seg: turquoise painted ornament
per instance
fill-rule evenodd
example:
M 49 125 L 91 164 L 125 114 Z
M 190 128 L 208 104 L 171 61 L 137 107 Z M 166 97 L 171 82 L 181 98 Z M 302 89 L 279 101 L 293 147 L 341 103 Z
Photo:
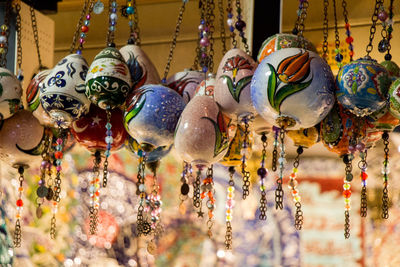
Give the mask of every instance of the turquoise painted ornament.
M 21 86 L 19 81 L 14 74 L 9 71 L 8 69 L 0 67 L 0 119 L 6 119 L 10 117 L 14 114 L 20 109 L 22 92 Z
M 86 79 L 86 95 L 91 102 L 103 109 L 108 107 L 113 108 L 118 107 L 123 105 L 129 92 L 131 91 L 132 83 L 130 72 L 126 63 L 120 52 L 115 47 L 107 47 L 100 52 L 94 59 L 89 69 Z
M 399 119 L 400 119 L 400 78 L 396 79 L 391 85 L 389 89 L 389 110 L 392 115 Z
M 216 78 L 217 82 L 214 89 L 214 98 L 220 107 L 221 111 L 235 120 L 239 117 L 248 116 L 254 116 L 256 112 L 251 100 L 250 85 L 252 77 L 257 66 L 257 63 L 241 49 L 234 48 L 228 51 L 222 59 L 217 72 Z
M 70 126 L 71 123 L 86 114 L 89 110 L 90 102 L 85 95 L 85 80 L 88 68 L 88 66 L 85 60 L 81 55 L 75 54 L 71 54 L 62 59 L 51 71 L 39 85 L 40 90 L 39 99 L 44 110 L 48 113 L 55 124 L 65 128 Z
M 391 81 L 388 71 L 374 60 L 368 58 L 364 58 L 349 63 L 343 66 L 339 71 L 336 81 L 337 89 L 336 94 L 338 102 L 345 108 L 347 109 L 357 116 L 365 116 L 381 109 L 386 105 L 387 95 Z
M 263 117 L 267 124 L 287 127 L 293 130 L 304 128 L 309 128 L 320 122 L 329 112 L 333 106 L 334 102 L 334 78 L 331 70 L 328 64 L 320 57 L 315 53 L 307 50 L 295 48 L 288 48 L 274 52 L 263 60 L 257 68 L 253 76 L 251 84 L 251 97 L 256 111 Z
M 173 90 L 167 87 L 160 85 L 145 85 L 135 91 L 131 98 L 127 100 L 124 116 L 124 125 L 131 137 L 135 138 L 142 147 L 145 144 L 150 145 L 154 148 L 159 147 L 169 147 L 173 142 L 174 132 L 180 116 L 186 104 L 181 96 Z
M 159 147 L 155 148 L 151 151 L 146 153 L 146 162 L 155 162 L 160 160 L 164 157 L 170 152 L 173 145 L 172 144 L 168 146 Z M 143 153 L 143 149 L 135 139 L 129 136 L 126 140 L 125 145 L 125 146 L 132 154 L 138 158 L 140 157 L 141 153 Z

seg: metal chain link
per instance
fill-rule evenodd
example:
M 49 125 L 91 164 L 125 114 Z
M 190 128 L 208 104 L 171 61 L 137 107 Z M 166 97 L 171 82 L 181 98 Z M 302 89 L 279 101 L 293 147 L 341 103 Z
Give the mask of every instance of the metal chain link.
M 249 47 L 247 43 L 247 38 L 246 38 L 243 30 L 241 30 L 239 34 L 239 35 L 241 38 L 241 40 L 245 49 L 245 51 L 249 56 L 250 54 L 250 52 Z M 236 6 L 238 17 L 239 18 L 241 19 L 241 11 L 242 11 L 241 7 L 240 0 L 236 0 Z
M 201 202 L 201 197 L 200 199 L 201 191 L 201 170 L 198 170 L 196 174 L 196 178 L 194 182 L 193 183 L 193 206 L 196 208 L 200 208 Z
M 13 242 L 15 248 L 21 247 L 22 235 L 21 225 L 20 218 L 17 218 L 15 225 L 14 236 Z M 19 187 L 21 187 L 23 186 L 24 178 L 24 168 L 23 166 L 19 166 L 18 169 L 19 177 L 18 179 L 19 183 Z M 20 193 L 19 191 L 19 199 L 21 199 L 22 195 L 21 191 Z
M 282 187 L 283 179 L 283 167 L 281 164 L 283 163 L 280 163 L 280 172 L 278 177 L 276 181 L 277 185 L 277 187 L 275 191 L 275 208 L 278 209 L 283 209 L 283 202 L 284 192 Z M 285 129 L 283 128 L 282 127 L 279 134 L 281 149 L 281 153 L 284 153 L 284 147 Z
M 178 36 L 180 31 L 180 27 L 182 23 L 183 19 L 183 15 L 185 10 L 186 1 L 182 1 L 182 5 L 180 8 L 178 17 L 176 25 L 174 34 L 173 35 L 172 42 L 170 47 L 169 54 L 167 59 L 167 63 L 164 70 L 164 75 L 162 81 L 165 83 L 170 69 L 171 62 L 173 58 L 174 49 L 175 49 L 177 41 Z
M 87 13 L 86 14 L 90 16 L 90 15 L 92 12 L 95 4 L 94 0 L 89 0 L 87 11 Z M 83 49 L 83 42 L 79 42 L 79 44 L 77 50 L 82 51 Z
M 367 192 L 365 183 L 363 183 L 361 191 L 360 211 L 361 218 L 362 217 L 367 217 Z M 368 166 L 367 161 L 366 163 L 367 155 L 367 149 L 365 152 L 365 156 L 363 157 L 360 156 L 361 158 L 359 163 L 358 166 L 361 171 L 361 176 L 362 176 Z
M 235 30 L 231 31 L 230 36 L 232 43 L 233 48 L 236 48 L 237 46 L 236 35 L 234 31 Z M 228 0 L 227 3 L 227 14 L 232 13 L 232 0 Z
M 108 156 L 105 156 L 105 158 L 103 168 L 103 179 L 102 186 L 105 188 L 107 186 L 108 180 L 108 167 L 109 163 L 108 160 Z M 111 109 L 108 107 L 107 106 L 106 113 L 107 119 L 107 123 L 111 123 Z
M 303 225 L 303 215 L 302 206 L 300 201 L 296 201 L 295 204 L 296 209 L 295 216 L 295 227 L 297 230 L 301 230 Z M 300 156 L 303 150 L 303 149 L 300 145 L 299 148 L 297 150 L 297 154 L 294 160 L 293 167 L 297 169 L 299 166 L 300 160 Z
M 391 44 L 390 42 L 392 38 L 393 27 L 394 26 L 390 25 L 388 27 L 388 35 L 387 42 L 388 40 L 387 49 L 387 56 L 386 54 L 385 59 L 388 58 L 392 59 L 391 58 L 390 49 L 391 51 Z M 393 18 L 393 4 L 394 0 L 390 0 L 389 11 L 389 20 L 391 20 L 394 25 Z
M 344 236 L 347 240 L 350 236 L 350 215 L 348 210 L 345 210 L 344 214 L 345 214 L 344 232 Z M 352 173 L 352 161 L 351 159 L 346 163 L 345 170 L 346 177 L 350 174 Z
M 324 0 L 324 11 L 323 30 L 323 49 L 322 47 L 323 53 L 323 57 L 326 61 L 327 60 L 328 54 L 328 40 L 327 42 L 328 36 L 328 12 L 329 0 Z
M 75 32 L 73 38 L 70 48 L 69 52 L 71 55 L 75 49 L 80 31 L 83 23 L 86 12 L 89 2 L 89 0 L 85 0 L 83 7 L 81 11 L 81 14 L 77 24 Z
M 384 173 L 384 185 L 382 199 L 382 212 L 381 216 L 384 220 L 389 218 L 389 204 L 388 187 L 387 189 L 388 183 L 388 173 L 386 170 Z M 382 136 L 383 137 L 384 151 L 384 165 L 385 171 L 387 167 L 388 169 L 389 153 L 389 136 L 388 132 L 384 132 Z
M 278 138 L 278 131 L 276 131 L 274 137 L 274 146 L 272 154 L 272 164 L 271 168 L 274 173 L 277 169 L 278 152 L 278 143 L 279 145 Z
M 336 0 L 332 0 L 333 2 L 334 19 L 335 38 L 335 48 L 338 49 L 339 49 L 340 45 L 339 33 L 338 30 L 337 19 L 336 4 Z
M 209 57 L 208 68 L 210 73 L 213 73 L 214 63 L 213 58 L 214 60 L 214 41 L 213 34 L 215 30 L 214 23 L 215 18 L 214 11 L 215 7 L 214 0 L 207 0 L 207 5 L 206 20 L 208 24 L 209 28 Z
M 35 44 L 37 52 L 39 68 L 39 70 L 43 70 L 44 68 L 42 64 L 40 52 L 39 39 L 39 37 L 37 25 L 36 13 L 32 2 L 30 6 L 31 22 L 32 28 Z
M 53 200 L 57 202 L 60 202 L 61 183 L 61 173 L 62 172 L 58 171 L 56 172 L 56 176 L 54 180 L 54 195 Z M 66 137 L 62 127 L 59 127 L 58 132 L 58 137 L 62 139 L 61 150 L 59 151 L 63 152 L 64 150 L 64 145 L 66 140 L 65 136 Z
M 94 156 L 92 174 L 93 175 L 92 180 L 92 184 L 94 188 L 93 190 L 93 194 L 95 194 L 97 189 L 96 188 L 96 179 L 99 179 L 100 173 L 100 166 L 99 168 L 101 161 L 101 153 L 98 151 L 96 151 Z M 89 222 L 90 234 L 92 235 L 96 234 L 97 230 L 98 222 L 98 208 L 95 207 L 95 203 L 93 200 L 91 206 L 89 209 L 89 213 L 90 223 Z
M 240 155 L 242 156 L 241 171 L 243 178 L 243 183 L 242 187 L 243 193 L 242 198 L 245 199 L 249 196 L 250 184 L 250 172 L 246 170 L 246 159 L 245 155 Z M 244 139 L 243 145 L 244 145 L 248 146 L 249 142 L 249 125 L 247 121 L 244 124 L 244 134 L 243 141 Z M 247 147 L 242 148 L 245 149 L 247 149 Z
M 371 18 L 372 24 L 370 29 L 369 42 L 366 48 L 367 55 L 365 56 L 368 57 L 373 48 L 373 44 L 372 44 L 376 30 L 376 23 L 378 19 L 378 13 L 379 9 L 383 4 L 383 0 L 376 0 L 375 5 L 374 12 Z
M 225 242 L 224 242 L 226 250 L 231 250 L 232 248 L 233 239 L 233 235 L 231 223 L 228 219 L 226 222 L 226 227 Z M 231 170 L 230 168 L 230 172 L 229 177 L 230 175 L 229 182 L 229 186 L 234 187 L 235 183 L 234 184 L 233 176 L 235 172 L 233 166 Z
M 261 191 L 260 206 L 259 210 L 260 210 L 259 220 L 266 220 L 267 218 L 266 211 L 267 213 L 267 203 L 266 192 L 265 187 L 263 181 L 261 184 Z M 261 139 L 263 147 L 262 152 L 262 160 L 261 167 L 264 168 L 265 168 L 265 162 L 267 151 L 267 145 L 268 145 L 267 141 L 267 137 L 265 133 L 263 133 Z M 265 179 L 265 177 L 261 177 L 261 179 Z
M 138 210 L 137 219 L 137 235 L 139 236 L 143 235 L 148 236 L 151 232 L 151 226 L 149 222 L 144 218 L 144 207 L 146 192 L 144 192 L 146 191 L 140 192 L 140 197 Z M 138 169 L 138 174 L 137 176 L 139 188 L 140 188 L 140 185 L 145 185 L 145 166 L 146 158 L 142 156 L 142 160 L 139 162 Z
M 17 60 L 18 70 L 20 71 L 22 67 L 22 43 L 21 36 L 22 38 L 21 23 L 21 17 L 20 12 L 21 8 L 19 3 L 17 1 L 16 7 L 15 5 L 16 11 L 16 23 L 17 41 Z
M 140 32 L 138 10 L 136 2 L 136 0 L 132 0 L 132 6 L 134 9 L 135 10 L 134 15 L 134 27 L 135 41 L 135 45 L 136 45 L 140 46 L 141 42 L 140 36 Z
M 303 34 L 305 27 L 304 22 L 306 18 L 307 14 L 307 9 L 309 5 L 309 4 L 307 0 L 303 2 L 302 1 L 302 6 L 299 17 L 298 26 L 298 31 L 297 35 L 300 40 L 302 48 L 306 47 L 305 46 L 305 43 Z
M 219 15 L 220 23 L 220 37 L 222 45 L 222 55 L 225 55 L 226 51 L 227 53 L 226 42 L 226 35 L 225 26 L 224 13 L 223 0 L 218 0 Z

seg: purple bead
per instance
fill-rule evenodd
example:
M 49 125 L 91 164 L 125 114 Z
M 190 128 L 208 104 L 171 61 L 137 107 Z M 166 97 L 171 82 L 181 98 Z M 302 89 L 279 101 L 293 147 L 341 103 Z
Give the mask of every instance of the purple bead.
M 202 19 L 200 23 L 203 24 L 205 24 L 205 21 Z
M 47 165 L 47 161 L 42 161 L 41 164 L 42 167 L 45 167 Z
M 358 143 L 356 146 L 356 149 L 359 151 L 364 151 L 365 147 L 366 146 L 362 143 Z
M 268 172 L 267 171 L 265 168 L 260 168 L 257 170 L 257 174 L 262 178 L 265 178 Z
M 228 18 L 233 18 L 233 14 L 232 13 L 228 13 Z
M 87 20 L 90 20 L 91 19 L 91 15 L 89 14 L 87 14 L 86 17 Z
M 209 39 L 205 37 L 200 40 L 200 45 L 204 47 L 208 47 L 210 43 L 209 44 Z
M 357 150 L 356 149 L 353 145 L 349 145 L 348 149 L 349 151 L 349 152 L 353 153 Z
M 79 42 L 82 44 L 86 41 L 82 38 L 80 38 Z
M 81 50 L 77 50 L 76 53 L 76 54 L 81 55 L 82 54 Z
M 43 183 L 43 180 L 39 180 L 38 183 L 40 185 L 44 184 Z
M 202 70 L 205 74 L 208 70 L 208 69 L 205 65 L 202 69 Z
M 204 58 L 208 57 L 207 56 L 207 54 L 206 53 L 202 53 L 201 57 Z
M 59 172 L 63 169 L 62 168 L 61 166 L 57 166 L 56 168 L 57 172 Z
M 242 20 L 238 20 L 235 24 L 235 28 L 239 31 L 244 31 L 242 30 L 246 27 L 246 23 Z
M 107 148 L 107 150 L 111 150 L 112 146 L 111 144 L 107 144 L 106 150 Z
M 201 24 L 198 26 L 198 29 L 201 33 L 204 29 L 204 25 Z
M 112 131 L 111 130 L 107 130 L 106 133 L 107 136 L 111 136 L 112 135 Z
M 116 13 L 117 11 L 117 9 L 116 8 L 112 8 L 112 13 Z
M 59 143 L 59 145 L 63 143 L 63 140 L 60 138 L 59 137 L 56 141 L 58 145 Z
M 380 11 L 378 14 L 378 19 L 382 21 L 384 21 L 388 18 L 388 14 L 383 10 L 384 11 Z
M 204 30 L 206 32 L 210 31 L 209 30 L 209 27 L 205 27 Z
M 232 26 L 229 27 L 230 32 L 233 32 L 234 31 L 234 27 Z

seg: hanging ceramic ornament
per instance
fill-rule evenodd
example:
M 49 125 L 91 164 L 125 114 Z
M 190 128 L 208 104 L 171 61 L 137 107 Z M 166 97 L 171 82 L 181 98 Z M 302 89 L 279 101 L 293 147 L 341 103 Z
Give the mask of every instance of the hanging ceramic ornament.
M 14 235 L 14 246 L 18 248 L 21 244 L 22 233 L 21 230 L 21 219 L 23 204 L 22 198 L 24 177 L 24 170 L 30 166 L 34 166 L 36 163 L 40 165 L 40 156 L 45 149 L 45 143 L 49 138 L 48 133 L 33 115 L 29 112 L 25 110 L 20 110 L 12 117 L 4 121 L 0 130 L 0 159 L 7 164 L 17 169 L 19 174 L 18 183 L 19 183 L 18 192 L 18 199 L 16 203 L 17 207 L 16 216 L 16 221 Z
M 90 101 L 105 110 L 107 107 L 114 108 L 123 105 L 127 96 L 131 89 L 132 81 L 128 67 L 119 51 L 113 47 L 107 47 L 100 52 L 94 59 L 89 69 L 86 79 L 86 94 Z
M 131 78 L 132 90 L 137 89 L 146 84 L 159 84 L 161 81 L 160 77 L 154 65 L 150 60 L 143 50 L 139 46 L 132 44 L 127 44 L 119 50 L 127 65 L 130 73 Z
M 5 68 L 0 68 L 0 118 L 1 120 L 9 118 L 19 110 L 21 105 L 21 101 L 22 91 L 21 87 L 20 82 L 15 75 Z
M 315 53 L 310 51 L 294 48 L 287 48 L 273 53 L 260 63 L 254 74 L 251 85 L 251 96 L 255 107 L 257 111 L 267 122 L 267 123 L 280 126 L 284 121 L 287 128 L 293 129 L 308 128 L 320 122 L 328 113 L 332 107 L 334 102 L 334 84 L 333 75 L 327 63 Z
M 173 145 L 168 146 L 158 147 L 154 149 L 146 154 L 146 162 L 149 163 L 159 161 L 164 157 L 170 152 Z M 125 147 L 137 157 L 139 158 L 141 153 L 143 153 L 143 150 L 135 139 L 129 136 L 126 140 L 125 145 Z
M 212 98 L 213 100 L 214 98 L 214 90 L 216 83 L 215 74 L 209 73 L 206 80 L 202 80 L 195 90 L 195 97 L 198 96 L 207 96 Z
M 204 79 L 204 73 L 195 70 L 185 69 L 184 71 L 176 73 L 170 77 L 167 81 L 167 86 L 172 89 L 179 93 L 187 104 L 195 95 L 195 91 L 198 86 Z
M 223 158 L 220 162 L 222 164 L 229 167 L 232 166 L 236 167 L 241 165 L 242 156 L 241 155 L 242 150 L 243 146 L 243 139 L 245 132 L 245 128 L 241 125 L 237 125 L 236 130 L 232 136 L 233 137 L 231 141 L 229 143 L 229 147 L 227 152 Z M 250 143 L 245 149 L 247 150 L 246 154 L 250 157 L 252 153 L 252 135 L 250 132 L 249 141 L 250 139 Z M 228 135 L 229 137 L 232 135 Z
M 267 38 L 262 44 L 258 53 L 257 57 L 257 61 L 260 63 L 263 59 L 271 54 L 276 51 L 287 48 L 301 48 L 303 47 L 307 50 L 317 53 L 317 49 L 315 47 L 310 41 L 305 38 L 304 37 L 302 41 L 297 35 L 284 33 L 278 33 Z
M 399 119 L 400 119 L 400 78 L 398 78 L 392 83 L 389 89 L 389 110 L 392 115 Z
M 124 118 L 125 127 L 130 135 L 137 140 L 140 145 L 149 145 L 153 148 L 166 146 L 167 147 L 173 144 L 174 132 L 180 116 L 185 107 L 185 103 L 180 95 L 171 89 L 161 85 L 144 85 L 134 93 L 131 99 L 128 99 L 125 111 Z
M 380 63 L 380 65 L 384 67 L 388 72 L 391 79 L 393 81 L 400 77 L 400 69 L 398 65 L 394 62 L 391 60 L 386 60 Z
M 343 66 L 339 71 L 336 81 L 337 88 L 336 95 L 339 103 L 356 115 L 359 116 L 365 116 L 383 108 L 386 104 L 386 98 L 391 82 L 389 75 L 386 69 L 377 63 L 375 60 L 364 58 L 349 63 Z
M 28 110 L 30 110 L 34 116 L 38 119 L 41 124 L 48 127 L 53 126 L 52 120 L 48 113 L 44 110 L 40 102 L 40 96 L 39 98 L 40 90 L 40 85 L 49 74 L 52 70 L 44 70 L 35 75 L 29 84 L 26 90 L 26 99 Z
M 39 99 L 45 111 L 48 112 L 55 125 L 60 126 L 65 128 L 69 127 L 72 122 L 78 119 L 89 111 L 90 102 L 85 95 L 85 80 L 88 68 L 85 60 L 80 54 L 71 54 L 62 59 L 51 71 L 40 85 L 40 90 Z
M 92 106 L 89 113 L 77 121 L 73 122 L 71 131 L 78 143 L 82 145 L 90 151 L 93 155 L 94 159 L 93 174 L 89 190 L 91 201 L 89 210 L 90 224 L 90 232 L 92 235 L 96 233 L 99 209 L 100 205 L 100 165 L 102 155 L 108 157 L 110 152 L 110 151 L 119 149 L 124 143 L 127 137 L 127 134 L 123 124 L 123 112 L 119 109 L 110 110 L 111 116 L 109 119 L 106 111 L 96 106 Z M 107 183 L 106 178 L 107 180 L 108 164 L 105 164 L 103 170 L 103 188 Z M 107 133 L 104 131 L 107 123 L 112 123 L 112 132 Z M 112 143 L 111 141 L 107 139 L 112 139 Z

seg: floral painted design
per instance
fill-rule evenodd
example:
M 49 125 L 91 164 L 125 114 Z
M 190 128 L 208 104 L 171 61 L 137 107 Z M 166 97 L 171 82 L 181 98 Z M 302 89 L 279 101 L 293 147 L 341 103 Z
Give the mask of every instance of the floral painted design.
M 298 54 L 283 59 L 279 64 L 276 71 L 273 65 L 268 63 L 269 70 L 268 83 L 268 99 L 272 107 L 278 112 L 280 112 L 280 107 L 283 101 L 289 96 L 301 91 L 309 86 L 314 78 L 309 78 L 310 74 L 311 74 L 310 65 L 312 59 L 307 51 L 305 52 L 300 51 Z
M 239 70 L 247 69 L 249 70 L 253 70 L 253 67 L 247 59 L 241 56 L 237 55 L 236 56 L 229 58 L 226 62 L 223 68 L 224 73 L 225 72 L 229 71 L 233 72 L 236 77 L 236 72 Z
M 144 66 L 141 66 L 140 62 L 138 60 L 138 56 L 135 57 L 133 53 L 129 53 L 129 58 L 126 62 L 131 75 L 131 77 L 133 84 L 133 88 L 139 88 L 144 84 L 147 79 L 147 72 Z
M 48 86 L 51 86 L 56 85 L 58 87 L 65 87 L 66 83 L 67 82 L 63 79 L 62 78 L 64 77 L 65 73 L 64 71 L 58 71 L 55 76 L 50 78 L 48 81 Z
M 206 119 L 210 121 L 213 125 L 215 129 L 215 135 L 216 137 L 214 149 L 214 157 L 218 156 L 219 154 L 227 148 L 229 144 L 228 131 L 227 122 L 222 112 L 219 112 L 217 116 L 217 120 L 216 122 L 211 119 L 212 118 L 206 117 L 202 117 L 202 119 Z
M 183 96 L 184 89 L 191 83 L 199 84 L 198 83 L 198 81 L 194 78 L 186 78 L 189 74 L 190 73 L 186 73 L 185 75 L 178 79 L 166 85 L 178 93 L 182 96 Z M 190 97 L 189 98 L 190 100 Z
M 126 110 L 124 118 L 125 124 L 126 125 L 128 125 L 133 118 L 137 116 L 137 115 L 143 107 L 146 101 L 146 97 L 143 97 L 144 94 L 148 92 L 154 92 L 153 90 L 144 88 L 137 89 L 131 101 L 127 107 Z
M 360 90 L 365 87 L 366 84 L 368 80 L 367 77 L 365 69 L 361 68 L 358 66 L 353 69 L 355 70 L 351 70 L 346 73 L 343 78 L 344 82 L 344 86 L 349 93 L 355 94 Z

